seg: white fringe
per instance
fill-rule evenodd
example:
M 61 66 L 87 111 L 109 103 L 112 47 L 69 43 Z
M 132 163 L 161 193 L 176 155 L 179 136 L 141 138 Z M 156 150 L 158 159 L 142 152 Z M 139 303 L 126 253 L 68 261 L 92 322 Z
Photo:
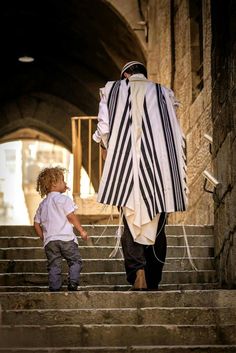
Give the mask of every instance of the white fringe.
M 116 237 L 116 243 L 114 248 L 112 252 L 110 253 L 109 258 L 114 257 L 115 257 L 118 251 L 118 249 L 121 253 L 121 254 L 123 258 L 123 254 L 120 248 L 120 244 L 121 238 L 123 231 L 122 226 L 123 228 L 123 222 L 122 220 L 123 216 L 123 212 L 121 211 L 119 215 L 119 223 L 118 228 L 115 235 Z M 95 244 L 97 244 L 106 231 L 109 224 L 112 219 L 113 221 L 113 217 L 114 207 L 116 206 L 112 206 L 111 211 L 111 213 L 109 217 L 106 225 L 103 231 L 96 241 L 95 240 Z M 107 208 L 108 205 L 104 205 L 103 210 Z
M 103 231 L 96 241 L 95 243 L 96 245 L 102 236 L 103 236 L 107 229 L 107 227 L 109 224 L 112 219 L 113 221 L 113 214 L 114 206 L 112 206 L 111 211 L 111 213 L 109 217 L 106 225 Z M 102 210 L 102 211 L 106 209 L 108 206 L 109 205 L 104 205 L 104 206 Z
M 192 268 L 196 271 L 199 271 L 195 264 L 194 264 L 190 250 L 190 247 L 189 246 L 186 232 L 185 227 L 186 226 L 182 225 L 183 230 L 183 234 L 186 247 L 188 258 Z M 182 259 L 182 261 L 185 257 L 185 254 Z
M 116 243 L 114 248 L 112 252 L 110 253 L 109 258 L 114 258 L 119 250 L 123 258 L 123 254 L 120 247 L 121 238 L 123 231 L 123 211 L 120 211 L 119 218 L 119 222 L 118 229 L 116 231 L 116 235 L 115 233 L 116 239 Z

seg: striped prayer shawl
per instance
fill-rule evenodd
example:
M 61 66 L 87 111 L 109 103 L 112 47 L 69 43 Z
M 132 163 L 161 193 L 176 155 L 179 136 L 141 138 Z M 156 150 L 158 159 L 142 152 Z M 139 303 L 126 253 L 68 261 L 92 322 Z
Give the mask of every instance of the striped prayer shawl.
M 138 159 L 135 152 L 137 148 L 133 138 L 133 128 L 131 93 L 130 83 L 126 80 L 115 81 L 109 90 L 107 102 L 108 106 L 110 130 L 107 155 L 98 193 L 98 201 L 104 204 L 113 205 L 135 209 L 136 196 L 138 192 L 140 202 L 147 215 L 147 219 L 151 220 L 160 212 L 168 212 L 185 211 L 187 202 L 186 193 L 185 173 L 184 138 L 180 128 L 172 105 L 168 95 L 168 90 L 164 87 L 146 80 L 147 86 L 144 96 L 141 126 L 141 140 Z

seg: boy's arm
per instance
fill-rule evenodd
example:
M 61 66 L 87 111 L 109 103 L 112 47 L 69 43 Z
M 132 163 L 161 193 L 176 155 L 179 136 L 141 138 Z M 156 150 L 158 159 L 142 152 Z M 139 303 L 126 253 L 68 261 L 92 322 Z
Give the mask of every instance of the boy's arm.
M 86 231 L 85 231 L 81 225 L 81 224 L 78 218 L 74 213 L 73 211 L 72 213 L 68 214 L 67 217 L 68 221 L 72 224 L 74 225 L 74 226 L 79 232 L 83 240 L 87 240 L 88 239 L 88 235 Z
M 44 239 L 43 232 L 41 227 L 39 223 L 35 222 L 34 223 L 34 227 L 37 234 L 41 239 L 42 241 Z

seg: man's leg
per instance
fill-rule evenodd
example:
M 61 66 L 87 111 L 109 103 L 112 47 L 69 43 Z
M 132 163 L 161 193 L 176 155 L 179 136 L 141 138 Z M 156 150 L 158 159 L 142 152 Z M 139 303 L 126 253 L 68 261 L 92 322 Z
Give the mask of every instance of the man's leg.
M 72 291 L 77 290 L 77 287 L 79 284 L 80 273 L 82 268 L 82 262 L 79 251 L 78 246 L 74 241 L 66 241 L 68 242 L 61 241 L 61 251 L 63 256 L 66 260 L 69 267 L 68 286 L 68 290 Z
M 166 215 L 165 213 L 161 213 L 160 215 L 157 232 L 157 235 L 155 243 L 153 246 L 148 246 L 145 248 L 145 252 L 146 264 L 145 271 L 148 289 L 157 289 L 162 277 L 162 272 L 166 256 L 167 246 L 165 231 Z
M 125 217 L 123 217 L 124 227 L 124 231 L 121 238 L 121 242 L 124 256 L 126 274 L 127 276 L 127 281 L 131 284 L 137 289 L 146 289 L 146 283 L 144 270 L 146 263 L 144 252 L 144 246 L 133 241 L 133 238 L 126 221 Z
M 47 269 L 48 267 L 49 288 L 50 291 L 59 291 L 62 285 L 61 270 L 62 257 L 61 254 L 60 250 L 59 241 L 51 241 L 46 245 L 45 250 L 48 262 Z

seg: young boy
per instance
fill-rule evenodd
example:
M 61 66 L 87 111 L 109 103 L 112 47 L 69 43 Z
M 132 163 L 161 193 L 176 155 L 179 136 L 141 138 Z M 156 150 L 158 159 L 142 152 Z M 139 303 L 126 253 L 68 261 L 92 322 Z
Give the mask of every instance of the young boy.
M 64 175 L 65 169 L 60 167 L 46 168 L 41 171 L 37 179 L 37 190 L 42 197 L 47 196 L 39 205 L 34 218 L 34 226 L 37 234 L 43 241 L 48 262 L 49 288 L 50 291 L 59 291 L 62 285 L 62 278 L 61 271 L 62 259 L 65 258 L 69 267 L 68 288 L 69 291 L 76 291 L 79 284 L 79 279 L 82 266 L 82 261 L 79 252 L 77 238 L 73 231 L 73 226 L 78 230 L 83 240 L 88 240 L 88 234 L 82 227 L 79 220 L 74 213 L 76 207 L 71 198 L 62 194 L 68 189 L 64 179 Z

